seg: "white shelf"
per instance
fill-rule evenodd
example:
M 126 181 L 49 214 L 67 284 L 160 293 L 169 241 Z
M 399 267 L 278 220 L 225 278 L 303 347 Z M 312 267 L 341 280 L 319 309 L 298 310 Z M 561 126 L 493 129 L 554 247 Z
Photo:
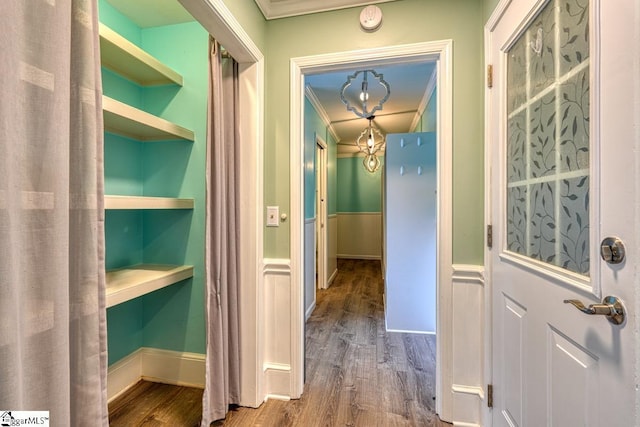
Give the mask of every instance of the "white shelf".
M 194 132 L 178 125 L 103 95 L 103 106 L 104 126 L 106 131 L 124 136 L 141 141 L 153 141 L 183 139 L 182 140 L 194 141 Z
M 134 266 L 108 271 L 106 274 L 106 306 L 111 307 L 157 290 L 176 283 L 193 276 L 193 266 L 157 265 L 159 264 L 140 264 Z
M 194 199 L 187 199 L 160 197 L 132 196 L 104 195 L 104 201 L 105 209 L 112 210 L 124 210 L 147 209 L 194 209 Z
M 100 24 L 99 28 L 101 57 L 101 61 L 103 66 L 142 86 L 148 86 L 172 84 L 183 85 L 183 77 L 178 73 L 120 35 L 103 24 Z

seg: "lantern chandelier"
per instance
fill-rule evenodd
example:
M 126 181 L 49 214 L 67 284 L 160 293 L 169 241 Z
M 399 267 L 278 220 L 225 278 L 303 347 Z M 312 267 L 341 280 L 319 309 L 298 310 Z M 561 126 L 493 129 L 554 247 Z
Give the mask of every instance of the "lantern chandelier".
M 360 151 L 364 152 L 366 154 L 371 155 L 375 154 L 378 150 L 382 148 L 385 140 L 383 135 L 377 128 L 373 126 L 372 121 L 375 117 L 370 117 L 368 126 L 361 133 L 357 139 L 356 143 Z
M 381 163 L 376 153 L 384 146 L 385 139 L 383 134 L 374 126 L 372 122 L 374 117 L 372 115 L 369 119 L 369 124 L 361 133 L 356 142 L 358 149 L 365 154 L 365 158 L 363 160 L 363 164 L 366 170 L 372 173 L 377 171 Z
M 348 75 L 347 80 L 342 86 L 340 93 L 340 97 L 342 101 L 346 106 L 348 111 L 352 112 L 357 116 L 368 120 L 368 125 L 362 132 L 357 139 L 356 144 L 359 150 L 365 154 L 363 161 L 363 165 L 367 171 L 372 173 L 377 171 L 381 164 L 380 160 L 376 154 L 383 146 L 385 141 L 384 135 L 373 125 L 374 115 L 376 111 L 382 110 L 382 106 L 388 99 L 390 95 L 390 85 L 384 80 L 383 75 L 371 69 L 357 71 L 352 75 Z M 373 80 L 377 80 L 378 85 L 369 86 L 369 75 Z M 350 87 L 359 81 L 359 85 L 355 84 L 355 88 L 359 87 L 360 93 Z M 378 100 L 373 108 L 368 108 L 376 100 Z M 361 80 L 358 80 L 360 75 Z
M 389 85 L 384 79 L 382 74 L 378 74 L 375 70 L 370 69 L 357 71 L 352 75 L 348 76 L 340 91 L 340 97 L 342 101 L 346 106 L 348 111 L 351 111 L 359 117 L 367 119 L 374 116 L 375 112 L 382 109 L 382 105 L 388 100 L 390 93 L 390 89 Z M 357 91 L 350 88 L 360 75 L 362 75 L 360 83 L 360 92 L 356 95 Z M 379 83 L 370 88 L 369 85 L 369 74 Z M 376 99 L 378 100 L 373 108 L 369 110 L 369 105 Z M 356 101 L 355 105 L 351 102 Z

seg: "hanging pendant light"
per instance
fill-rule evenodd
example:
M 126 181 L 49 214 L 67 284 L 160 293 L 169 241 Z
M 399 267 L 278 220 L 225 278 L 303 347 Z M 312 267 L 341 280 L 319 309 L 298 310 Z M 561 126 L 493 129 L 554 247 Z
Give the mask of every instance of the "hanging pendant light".
M 356 143 L 360 151 L 366 154 L 374 154 L 383 147 L 385 140 L 383 134 L 372 124 L 373 117 L 370 117 L 368 126 L 363 130 L 357 139 Z
M 390 88 L 388 83 L 384 80 L 382 75 L 373 70 L 360 70 L 347 77 L 347 81 L 343 85 L 340 92 L 341 101 L 346 105 L 348 111 L 351 111 L 359 117 L 368 119 L 374 115 L 376 111 L 381 110 L 383 105 L 388 99 L 390 95 Z M 362 75 L 360 85 L 355 86 L 360 88 L 360 92 L 356 96 L 356 91 L 351 88 L 352 84 L 357 81 L 360 75 Z M 369 88 L 369 75 L 379 84 Z M 369 110 L 369 103 L 372 98 L 378 100 L 375 106 Z M 356 100 L 356 105 L 351 102 Z
M 365 168 L 368 172 L 372 173 L 376 172 L 379 168 L 381 164 L 380 159 L 374 154 L 367 154 L 363 160 L 363 164 Z

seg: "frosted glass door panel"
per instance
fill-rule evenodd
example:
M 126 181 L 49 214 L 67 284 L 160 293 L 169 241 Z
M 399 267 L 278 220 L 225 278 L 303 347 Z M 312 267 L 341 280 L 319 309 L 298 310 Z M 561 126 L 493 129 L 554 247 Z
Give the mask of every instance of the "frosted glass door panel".
M 435 133 L 387 134 L 385 158 L 385 201 L 384 212 L 385 230 L 386 278 L 385 282 L 386 322 L 388 330 L 424 332 L 436 332 L 436 191 L 437 185 L 436 140 Z
M 587 0 L 550 0 L 507 52 L 507 149 L 506 238 L 507 250 L 588 277 L 590 268 L 589 217 L 589 182 L 590 106 L 589 8 Z

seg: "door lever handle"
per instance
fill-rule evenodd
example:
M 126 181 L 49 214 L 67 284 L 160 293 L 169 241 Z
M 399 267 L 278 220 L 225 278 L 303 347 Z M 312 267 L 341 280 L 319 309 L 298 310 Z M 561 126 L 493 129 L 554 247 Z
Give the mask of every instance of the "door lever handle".
M 592 304 L 586 307 L 580 300 L 572 299 L 564 300 L 564 303 L 568 303 L 571 304 L 583 313 L 591 315 L 605 315 L 610 322 L 614 324 L 619 325 L 624 322 L 626 313 L 623 305 L 619 298 L 612 296 L 606 296 L 601 304 Z

